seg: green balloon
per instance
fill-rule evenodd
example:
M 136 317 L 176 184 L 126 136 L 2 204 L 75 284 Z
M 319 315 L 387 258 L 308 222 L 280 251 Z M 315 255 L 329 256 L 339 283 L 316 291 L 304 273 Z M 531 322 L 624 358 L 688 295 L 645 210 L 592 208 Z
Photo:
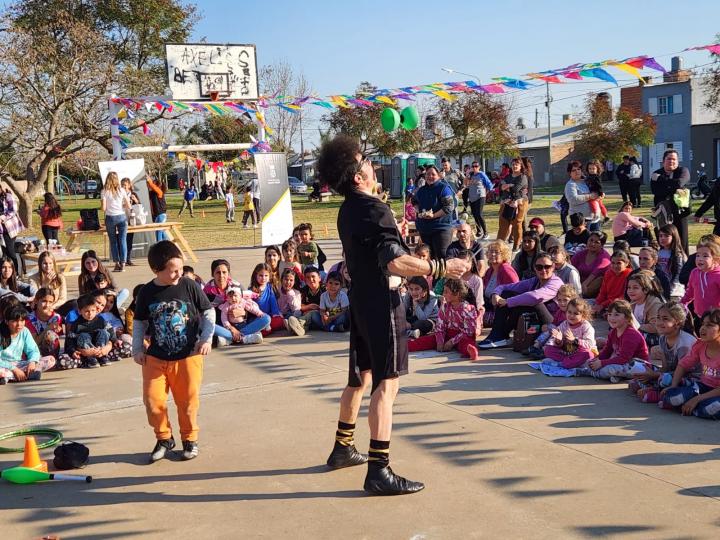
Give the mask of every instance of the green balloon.
M 404 108 L 401 112 L 400 117 L 400 124 L 404 129 L 408 130 L 412 130 L 416 129 L 419 125 L 420 121 L 419 114 L 417 108 L 413 105 Z
M 395 130 L 399 127 L 401 120 L 400 114 L 396 110 L 392 108 L 384 108 L 381 114 L 381 124 L 383 128 L 386 132 L 391 132 Z

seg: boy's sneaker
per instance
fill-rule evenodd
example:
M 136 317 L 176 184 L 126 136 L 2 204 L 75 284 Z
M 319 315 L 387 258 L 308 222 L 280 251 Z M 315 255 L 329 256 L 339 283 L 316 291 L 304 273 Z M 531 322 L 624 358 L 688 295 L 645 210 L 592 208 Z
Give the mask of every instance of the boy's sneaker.
M 28 373 L 27 380 L 30 381 L 36 381 L 41 380 L 42 374 L 42 372 L 38 369 L 36 369 L 36 370 L 29 374 Z
M 220 348 L 228 346 L 230 342 L 225 338 L 220 336 L 216 336 L 216 348 Z
M 293 333 L 298 336 L 302 336 L 306 333 L 305 329 L 303 325 L 298 318 L 294 316 L 290 316 L 287 320 L 288 329 Z
M 6 385 L 7 383 L 7 379 L 4 377 L 0 377 L 0 385 Z
M 261 333 L 255 333 L 243 336 L 242 341 L 243 344 L 261 344 L 263 341 L 263 337 Z
M 408 333 L 408 338 L 413 339 L 417 339 L 419 338 L 421 333 L 419 329 L 414 329 L 416 330 L 409 330 Z
M 172 450 L 175 446 L 174 438 L 171 438 L 163 440 L 158 440 L 155 446 L 150 455 L 150 463 L 153 463 L 162 459 L 165 457 L 167 452 Z
M 610 376 L 609 381 L 610 383 L 615 384 L 619 383 L 623 380 L 621 377 L 613 375 L 614 376 Z
M 83 367 L 86 368 L 95 368 L 99 367 L 98 360 L 94 357 L 86 357 L 84 358 Z
M 669 401 L 661 400 L 657 402 L 658 407 L 661 409 L 669 410 L 673 410 L 676 408 L 675 407 L 671 405 Z
M 199 452 L 198 443 L 195 441 L 182 441 L 183 449 L 182 458 L 185 460 L 189 460 L 193 459 L 197 457 Z
M 98 357 L 97 363 L 101 366 L 105 367 L 110 365 L 110 360 L 108 356 L 103 356 L 99 358 Z

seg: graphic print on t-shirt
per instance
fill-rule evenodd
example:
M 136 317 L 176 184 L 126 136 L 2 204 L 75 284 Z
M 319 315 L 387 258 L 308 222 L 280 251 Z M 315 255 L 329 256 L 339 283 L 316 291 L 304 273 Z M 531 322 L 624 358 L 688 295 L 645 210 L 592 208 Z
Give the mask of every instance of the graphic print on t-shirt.
M 150 304 L 149 309 L 150 315 L 155 332 L 157 346 L 165 351 L 170 355 L 176 354 L 184 348 L 188 343 L 187 329 L 188 313 L 187 303 L 176 300 L 172 300 L 167 302 L 161 302 Z

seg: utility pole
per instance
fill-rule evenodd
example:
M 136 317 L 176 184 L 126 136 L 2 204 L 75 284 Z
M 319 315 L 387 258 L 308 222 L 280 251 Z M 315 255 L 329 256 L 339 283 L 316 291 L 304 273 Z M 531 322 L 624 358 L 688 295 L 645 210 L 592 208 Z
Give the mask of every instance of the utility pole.
M 305 183 L 305 171 L 304 148 L 304 144 L 302 124 L 302 108 L 299 112 L 299 127 L 300 131 L 301 161 L 301 180 L 304 185 Z
M 551 120 L 551 106 L 552 98 L 550 95 L 549 85 L 549 81 L 546 81 L 546 100 L 545 104 L 547 108 L 548 147 L 548 167 L 547 172 L 546 183 L 552 183 L 552 143 Z
M 535 116 L 534 127 L 537 129 L 539 126 L 539 111 L 536 107 L 535 112 Z

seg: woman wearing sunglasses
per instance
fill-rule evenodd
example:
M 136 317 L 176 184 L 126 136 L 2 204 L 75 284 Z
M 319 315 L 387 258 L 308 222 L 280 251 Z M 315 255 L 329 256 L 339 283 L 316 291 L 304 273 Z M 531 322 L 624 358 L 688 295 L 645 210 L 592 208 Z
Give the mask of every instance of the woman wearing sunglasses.
M 563 282 L 554 272 L 555 264 L 550 255 L 542 251 L 536 258 L 534 265 L 535 276 L 515 283 L 498 286 L 490 299 L 495 308 L 495 314 L 491 332 L 487 338 L 479 343 L 479 349 L 490 349 L 510 346 L 513 342 L 509 337 L 511 332 L 516 328 L 519 318 L 523 313 L 536 312 L 542 317 L 546 310 L 537 310 L 538 307 L 554 299 Z

